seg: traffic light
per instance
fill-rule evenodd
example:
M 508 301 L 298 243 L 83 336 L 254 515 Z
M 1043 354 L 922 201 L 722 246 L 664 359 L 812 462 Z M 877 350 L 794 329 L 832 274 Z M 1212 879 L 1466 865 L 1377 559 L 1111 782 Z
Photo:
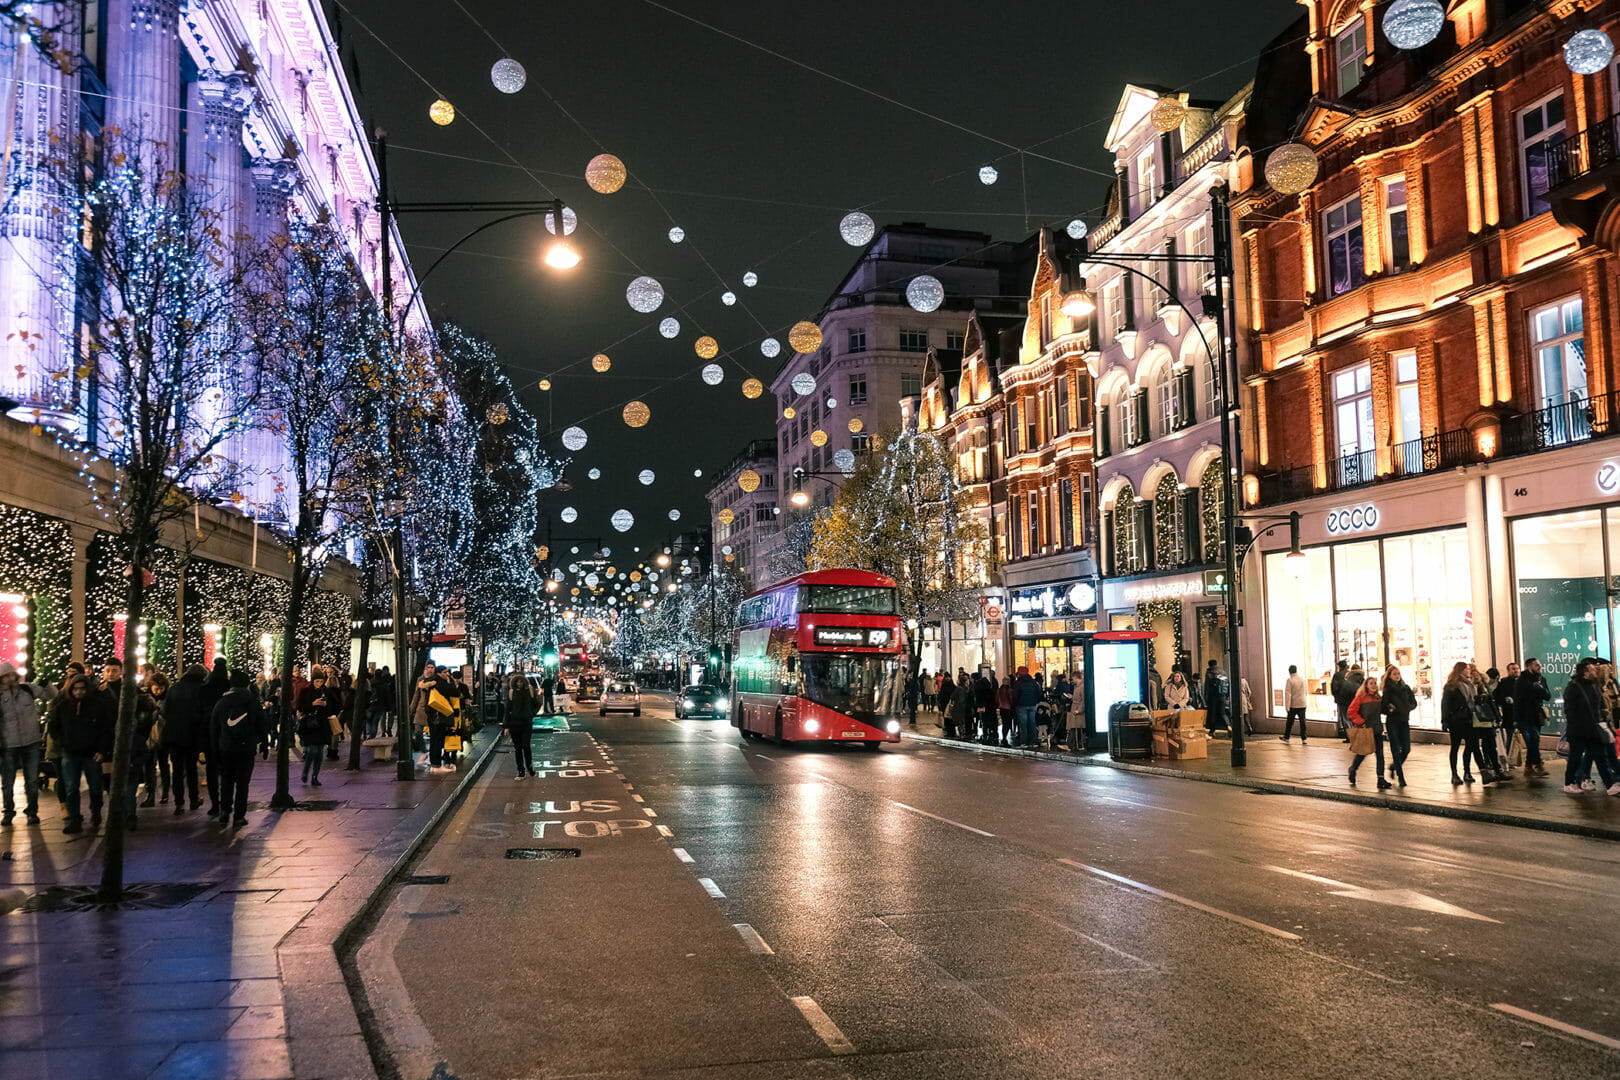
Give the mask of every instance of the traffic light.
M 548 668 L 556 668 L 558 665 L 558 653 L 555 645 L 547 644 L 543 650 L 541 656 L 543 665 Z

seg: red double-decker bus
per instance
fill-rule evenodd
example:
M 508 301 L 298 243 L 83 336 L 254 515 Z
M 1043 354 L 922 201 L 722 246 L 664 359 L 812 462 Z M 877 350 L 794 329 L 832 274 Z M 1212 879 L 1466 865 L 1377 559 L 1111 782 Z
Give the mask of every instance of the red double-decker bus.
M 814 741 L 859 742 L 874 750 L 883 742 L 899 742 L 905 677 L 904 642 L 894 580 L 882 575 L 860 570 L 826 570 L 802 574 L 749 597 L 741 604 L 733 656 L 732 718 L 745 737 L 770 737 L 782 742 Z

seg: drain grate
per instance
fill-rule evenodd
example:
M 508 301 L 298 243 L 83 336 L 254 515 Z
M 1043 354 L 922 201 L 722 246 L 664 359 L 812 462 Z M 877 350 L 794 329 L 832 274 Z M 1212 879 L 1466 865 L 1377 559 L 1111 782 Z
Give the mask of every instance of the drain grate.
M 509 859 L 534 861 L 573 858 L 579 857 L 582 849 L 566 848 L 513 848 L 506 850 L 505 858 Z
M 406 885 L 436 885 L 449 883 L 450 875 L 446 874 L 418 874 L 406 877 L 402 883 Z
M 121 898 L 114 901 L 102 900 L 97 886 L 51 886 L 40 890 L 29 897 L 19 909 L 22 913 L 69 913 L 126 910 L 161 910 L 183 906 L 216 886 L 214 882 L 169 883 L 154 882 L 140 882 L 127 885 Z

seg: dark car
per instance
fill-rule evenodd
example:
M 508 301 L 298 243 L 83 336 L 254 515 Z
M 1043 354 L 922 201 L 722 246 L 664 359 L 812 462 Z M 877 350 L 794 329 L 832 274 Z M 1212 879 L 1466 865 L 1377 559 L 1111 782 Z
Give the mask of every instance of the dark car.
M 699 684 L 684 688 L 677 697 L 675 707 L 675 717 L 682 718 L 699 715 L 722 717 L 728 713 L 729 703 L 727 696 L 716 686 L 705 684 Z

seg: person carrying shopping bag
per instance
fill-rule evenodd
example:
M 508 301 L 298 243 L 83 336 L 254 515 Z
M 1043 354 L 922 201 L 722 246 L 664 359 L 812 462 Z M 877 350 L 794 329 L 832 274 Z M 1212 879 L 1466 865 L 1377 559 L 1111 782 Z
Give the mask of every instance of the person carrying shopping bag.
M 1376 676 L 1368 676 L 1360 684 L 1348 710 L 1350 746 L 1354 757 L 1349 769 L 1349 782 L 1353 787 L 1356 783 L 1356 774 L 1363 760 L 1370 754 L 1374 754 L 1377 770 L 1377 786 L 1379 790 L 1387 790 L 1393 786 L 1385 777 L 1384 743 L 1382 718 L 1383 706 Z

